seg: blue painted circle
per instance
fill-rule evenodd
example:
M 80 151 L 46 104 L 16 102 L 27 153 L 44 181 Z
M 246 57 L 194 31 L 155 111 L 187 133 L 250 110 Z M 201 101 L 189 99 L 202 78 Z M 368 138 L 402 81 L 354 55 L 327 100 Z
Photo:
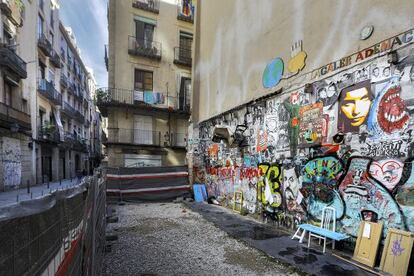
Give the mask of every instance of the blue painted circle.
M 284 69 L 284 64 L 282 59 L 280 58 L 275 58 L 267 65 L 263 73 L 263 79 L 262 77 L 263 86 L 266 88 L 271 88 L 277 85 L 280 81 L 283 75 Z

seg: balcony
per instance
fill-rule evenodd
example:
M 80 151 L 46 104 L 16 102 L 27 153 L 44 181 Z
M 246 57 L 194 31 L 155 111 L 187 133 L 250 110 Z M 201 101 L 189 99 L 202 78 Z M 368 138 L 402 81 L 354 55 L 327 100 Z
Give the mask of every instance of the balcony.
M 88 148 L 87 146 L 86 139 L 80 137 L 80 136 L 76 136 L 75 139 L 73 146 L 74 150 L 82 152 L 88 152 Z
M 50 57 L 52 53 L 53 48 L 52 47 L 51 43 L 43 33 L 38 39 L 38 46 L 41 51 L 48 57 Z
M 176 97 L 170 96 L 164 93 L 148 91 L 144 92 L 140 91 L 123 89 L 109 88 L 102 88 L 97 91 L 97 104 L 103 116 L 107 116 L 108 107 L 131 107 L 149 111 L 157 111 L 182 114 L 185 116 L 189 116 L 189 109 L 181 108 Z M 182 102 L 185 102 L 183 97 Z
M 188 23 L 193 23 L 194 21 L 194 16 L 195 8 L 193 5 L 191 0 L 181 0 L 179 4 L 177 6 L 177 19 L 183 21 L 190 22 Z
M 175 47 L 174 50 L 174 64 L 176 64 L 191 67 L 192 65 L 192 53 L 191 49 L 182 47 Z
M 21 58 L 12 50 L 9 48 L 5 46 L 1 46 L 0 49 L 0 65 L 5 68 L 12 72 L 22 79 L 26 79 L 27 77 L 26 62 Z
M 128 129 L 112 128 L 108 128 L 108 143 L 117 144 L 145 145 L 148 146 L 160 146 L 161 132 L 157 131 L 144 130 L 138 129 Z
M 61 63 L 61 59 L 57 52 L 53 50 L 52 49 L 50 57 L 50 61 L 56 68 L 60 68 L 62 67 Z
M 0 8 L 3 14 L 11 21 L 13 25 L 18 26 L 22 26 L 23 23 L 22 12 L 25 8 L 23 1 L 7 0 L 0 0 Z
M 68 87 L 67 89 L 68 93 L 75 95 L 76 91 L 76 87 L 74 83 L 70 83 L 72 82 L 68 80 Z
M 66 60 L 66 55 L 65 51 L 61 46 L 61 58 L 64 63 Z
M 40 126 L 38 130 L 38 140 L 49 143 L 60 143 L 60 136 L 59 131 L 58 131 L 56 126 L 52 125 L 43 125 L 45 126 Z
M 27 130 L 27 131 L 31 130 L 31 120 L 30 115 L 16 109 L 10 106 L 0 102 L 0 125 L 11 128 L 11 127 L 15 127 L 17 123 L 19 128 L 17 129 Z
M 44 79 L 42 79 L 39 81 L 38 90 L 40 94 L 41 95 L 46 98 L 50 101 L 56 105 L 61 105 L 62 103 L 62 95 L 57 91 L 52 83 Z
M 74 114 L 71 116 L 74 116 L 75 119 L 82 124 L 84 123 L 85 119 L 84 115 L 79 111 L 77 109 Z
M 140 56 L 145 57 L 150 59 L 159 60 L 161 59 L 162 51 L 161 43 L 155 41 L 143 39 L 139 39 L 131 36 L 129 36 L 128 41 L 128 53 L 131 55 Z
M 171 133 L 170 138 L 170 143 L 169 143 L 171 147 L 184 148 L 186 147 L 187 141 L 187 134 L 183 133 Z
M 135 8 L 140 9 L 158 14 L 159 14 L 159 10 L 160 2 L 159 0 L 134 0 L 132 6 Z
M 68 86 L 68 80 L 66 76 L 62 74 L 61 74 L 60 78 L 60 82 L 62 87 L 67 88 Z
M 62 109 L 61 109 L 63 113 L 70 117 L 73 117 L 77 111 L 75 111 L 77 110 L 70 105 L 70 104 L 64 101 L 62 107 Z

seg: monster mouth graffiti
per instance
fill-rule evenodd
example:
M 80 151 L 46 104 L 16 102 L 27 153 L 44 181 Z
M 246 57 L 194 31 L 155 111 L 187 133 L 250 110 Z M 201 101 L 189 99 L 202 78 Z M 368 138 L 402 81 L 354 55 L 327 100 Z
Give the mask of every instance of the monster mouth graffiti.
M 409 119 L 409 116 L 406 110 L 406 104 L 400 96 L 401 86 L 395 86 L 390 88 L 389 88 L 382 98 L 379 105 L 378 114 L 378 123 L 381 128 L 387 133 L 391 133 L 397 130 L 402 129 Z

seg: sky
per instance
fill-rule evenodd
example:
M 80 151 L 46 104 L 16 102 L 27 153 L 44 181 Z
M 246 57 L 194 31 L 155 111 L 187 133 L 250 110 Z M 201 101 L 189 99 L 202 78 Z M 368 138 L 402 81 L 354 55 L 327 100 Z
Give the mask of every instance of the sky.
M 60 0 L 60 18 L 64 25 L 72 28 L 76 38 L 77 44 L 81 51 L 81 56 L 85 65 L 93 70 L 98 87 L 107 87 L 107 73 L 104 60 L 104 45 L 108 43 L 107 18 L 107 0 Z

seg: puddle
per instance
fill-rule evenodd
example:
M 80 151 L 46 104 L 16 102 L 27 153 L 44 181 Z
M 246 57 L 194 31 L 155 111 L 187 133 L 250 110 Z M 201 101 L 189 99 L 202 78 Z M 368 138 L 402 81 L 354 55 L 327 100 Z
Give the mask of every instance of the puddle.
M 310 264 L 315 262 L 319 259 L 313 254 L 306 254 L 308 255 L 300 256 L 296 256 L 293 258 L 296 263 L 305 264 Z

